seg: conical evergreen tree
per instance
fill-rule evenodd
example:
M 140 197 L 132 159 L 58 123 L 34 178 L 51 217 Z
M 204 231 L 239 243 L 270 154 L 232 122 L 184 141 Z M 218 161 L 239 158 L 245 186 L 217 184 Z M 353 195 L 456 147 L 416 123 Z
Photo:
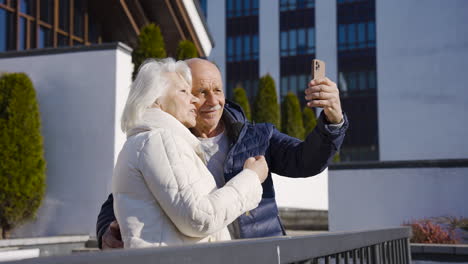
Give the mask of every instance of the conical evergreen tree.
M 10 230 L 27 220 L 33 218 L 42 201 L 45 191 L 45 163 L 43 145 L 43 140 L 40 130 L 41 124 L 38 105 L 36 98 L 36 93 L 30 80 L 24 73 L 18 74 L 5 74 L 0 77 L 0 226 L 2 230 L 1 237 L 6 238 Z
M 305 137 L 311 132 L 313 131 L 317 124 L 317 120 L 314 110 L 306 106 L 303 110 L 303 121 L 305 133 Z
M 194 43 L 189 40 L 183 40 L 178 43 L 177 52 L 177 60 L 183 60 L 191 58 L 196 58 L 199 56 L 196 48 L 194 44 Z
M 251 111 L 249 102 L 247 97 L 246 92 L 239 84 L 234 90 L 233 93 L 234 93 L 233 97 L 233 101 L 241 106 L 248 120 L 251 120 Z
M 282 106 L 282 119 L 281 117 L 282 125 L 282 131 L 290 136 L 300 139 L 304 139 L 304 128 L 300 106 L 299 101 L 296 95 L 290 92 L 289 92 L 284 99 Z
M 132 61 L 134 65 L 133 78 L 135 78 L 137 73 L 140 66 L 146 59 L 151 58 L 164 58 L 167 56 L 166 53 L 164 41 L 160 28 L 160 27 L 152 23 L 150 23 L 142 28 L 138 37 L 137 46 L 132 54 Z
M 253 109 L 253 120 L 258 123 L 266 122 L 275 125 L 280 130 L 280 108 L 278 103 L 276 90 L 275 83 L 272 77 L 268 74 L 260 78 L 258 92 L 255 101 Z

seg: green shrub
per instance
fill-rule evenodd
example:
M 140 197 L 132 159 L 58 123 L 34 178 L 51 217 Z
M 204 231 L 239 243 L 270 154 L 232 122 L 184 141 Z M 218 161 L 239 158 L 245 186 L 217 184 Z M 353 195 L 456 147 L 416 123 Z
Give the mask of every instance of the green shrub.
M 42 201 L 45 191 L 45 164 L 43 146 L 43 141 L 40 131 L 40 117 L 35 90 L 29 78 L 24 74 L 5 74 L 0 77 L 0 198 L 0 225 L 2 229 L 2 237 L 5 238 L 10 230 L 25 221 L 33 218 Z
M 272 77 L 268 74 L 260 78 L 258 92 L 255 101 L 253 109 L 253 120 L 258 123 L 266 122 L 275 125 L 280 131 L 280 109 L 277 98 L 275 83 Z
M 282 116 L 281 120 L 283 125 L 281 125 L 283 133 L 287 134 L 290 136 L 300 139 L 304 139 L 304 128 L 300 105 L 299 101 L 296 95 L 290 92 L 289 92 L 284 99 L 282 106 L 282 112 L 281 110 Z
M 151 58 L 164 58 L 168 55 L 166 55 L 164 40 L 161 32 L 160 27 L 152 23 L 150 23 L 142 28 L 138 37 L 137 46 L 132 54 L 132 61 L 134 65 L 133 78 L 135 78 L 137 73 L 140 66 L 146 59 Z
M 192 58 L 196 58 L 199 56 L 196 48 L 194 44 L 194 43 L 189 40 L 183 40 L 178 43 L 177 52 L 177 60 L 184 60 Z
M 241 106 L 248 120 L 251 120 L 251 111 L 249 102 L 247 97 L 246 92 L 239 84 L 234 90 L 233 93 L 234 93 L 233 97 L 233 101 Z
M 306 136 L 315 129 L 315 128 L 317 124 L 317 119 L 314 110 L 313 110 L 307 106 L 303 108 L 303 120 L 305 136 Z

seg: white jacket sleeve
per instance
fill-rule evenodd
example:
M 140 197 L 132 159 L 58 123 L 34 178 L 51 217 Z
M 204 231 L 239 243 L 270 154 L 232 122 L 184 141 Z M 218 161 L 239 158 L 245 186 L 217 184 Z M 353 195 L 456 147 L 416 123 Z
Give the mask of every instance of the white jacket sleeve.
M 243 213 L 257 207 L 261 199 L 262 193 L 262 187 L 257 175 L 254 171 L 245 169 L 221 188 L 207 191 L 207 183 L 214 183 L 214 179 L 207 169 L 200 170 L 196 160 L 198 158 L 192 150 L 185 146 L 181 146 L 180 140 L 176 141 L 174 137 L 167 131 L 152 135 L 146 142 L 139 156 L 139 166 L 147 185 L 157 201 L 179 231 L 188 236 L 195 237 L 203 237 L 216 232 L 227 226 Z

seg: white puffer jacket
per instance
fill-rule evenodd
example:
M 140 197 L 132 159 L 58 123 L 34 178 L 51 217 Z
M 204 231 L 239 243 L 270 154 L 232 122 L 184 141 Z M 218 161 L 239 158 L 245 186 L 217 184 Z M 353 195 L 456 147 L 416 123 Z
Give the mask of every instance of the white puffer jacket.
M 241 214 L 258 206 L 262 195 L 262 188 L 257 175 L 253 170 L 245 169 L 221 188 L 217 189 L 214 178 L 206 167 L 199 140 L 184 126 L 172 116 L 156 108 L 151 108 L 144 113 L 143 123 L 127 133 L 127 140 L 120 152 L 114 172 L 112 184 L 115 214 L 120 227 L 125 248 L 176 245 L 215 241 L 230 240 L 227 225 L 234 221 Z

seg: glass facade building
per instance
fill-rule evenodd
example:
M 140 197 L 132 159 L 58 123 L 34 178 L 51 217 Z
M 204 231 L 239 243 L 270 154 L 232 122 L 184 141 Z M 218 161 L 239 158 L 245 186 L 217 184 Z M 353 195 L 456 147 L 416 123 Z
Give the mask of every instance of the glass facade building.
M 377 96 L 376 51 L 375 1 L 376 0 L 337 0 L 337 20 L 338 84 L 342 105 L 350 120 L 350 125 L 341 152 L 341 161 L 379 160 L 378 137 Z
M 90 17 L 88 11 L 88 1 L 84 0 L 2 0 L 0 3 L 0 52 L 41 48 L 66 46 L 87 45 L 101 42 L 99 24 L 94 22 Z
M 299 99 L 304 101 L 304 92 L 311 75 L 311 62 L 315 57 L 316 52 L 315 29 L 315 0 L 280 0 L 280 78 L 280 97 L 283 98 L 289 92 L 297 94 Z
M 232 97 L 232 91 L 237 85 L 242 87 L 246 90 L 248 98 L 252 100 L 256 94 L 259 76 L 259 0 L 227 0 L 226 3 L 226 83 L 226 88 L 228 98 Z

